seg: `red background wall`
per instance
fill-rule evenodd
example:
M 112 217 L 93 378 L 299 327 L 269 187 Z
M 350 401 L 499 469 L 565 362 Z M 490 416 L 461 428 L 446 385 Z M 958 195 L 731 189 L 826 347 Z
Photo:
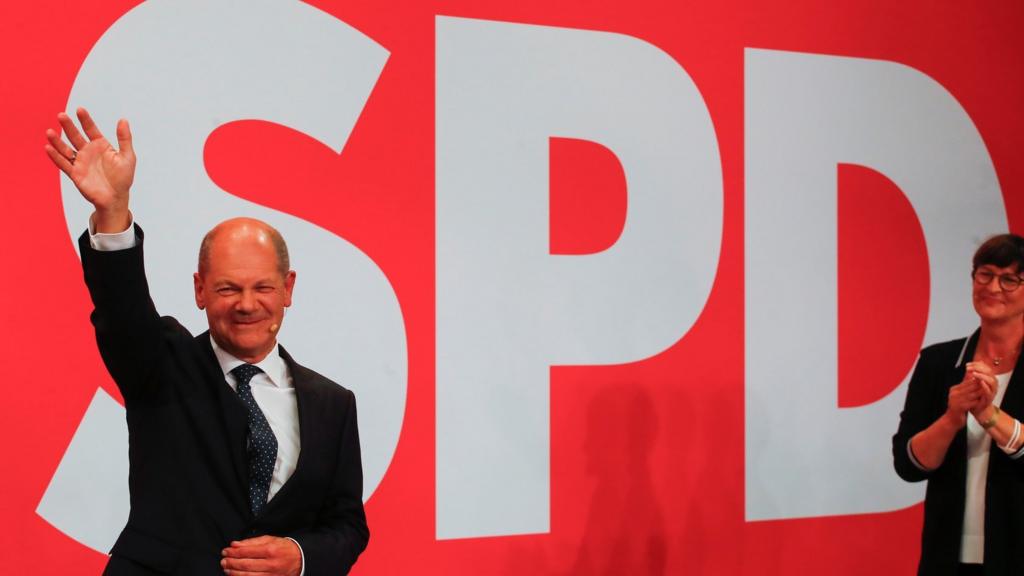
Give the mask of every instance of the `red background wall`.
M 749 2 L 570 1 L 456 2 L 313 2 L 372 37 L 392 54 L 342 156 L 312 151 L 299 135 L 259 124 L 241 124 L 221 130 L 207 145 L 207 169 L 219 185 L 244 198 L 308 219 L 348 239 L 373 258 L 395 286 L 405 318 L 409 352 L 408 400 L 402 436 L 387 475 L 366 506 L 373 536 L 356 574 L 675 574 L 912 573 L 917 561 L 921 506 L 882 514 L 749 523 L 744 521 L 743 382 L 743 48 L 752 47 L 881 59 L 907 64 L 936 79 L 961 103 L 980 131 L 999 176 L 1011 229 L 1021 231 L 1024 167 L 1019 158 L 1024 130 L 1024 68 L 1020 36 L 1024 7 L 1021 2 Z M 447 15 L 617 32 L 638 37 L 666 51 L 686 69 L 702 92 L 717 130 L 724 177 L 724 226 L 719 269 L 712 294 L 696 326 L 675 346 L 647 361 L 616 367 L 553 368 L 551 414 L 551 533 L 539 535 L 444 541 L 434 539 L 434 163 L 434 15 Z M 98 383 L 115 393 L 92 343 L 88 299 L 63 217 L 58 175 L 43 153 L 44 131 L 64 108 L 78 68 L 93 44 L 132 2 L 35 2 L 4 5 L 0 26 L 4 228 L 1 324 L 5 390 L 0 407 L 4 470 L 0 477 L 0 556 L 7 574 L 99 574 L 105 557 L 68 538 L 35 514 L 35 509 Z M 865 404 L 886 393 L 913 362 L 925 328 L 928 261 L 915 216 L 891 185 L 854 170 L 840 175 L 840 282 L 840 337 L 841 405 Z M 580 237 L 608 235 L 596 224 L 574 222 L 571 213 L 561 225 Z M 873 374 L 893 374 L 892 378 L 866 377 L 862 360 L 871 358 Z M 865 193 L 844 201 L 843 187 L 860 187 Z M 297 161 L 302 168 L 295 183 L 286 166 Z M 620 430 L 602 424 L 615 419 L 629 423 Z M 276 192 L 287 181 L 293 193 Z

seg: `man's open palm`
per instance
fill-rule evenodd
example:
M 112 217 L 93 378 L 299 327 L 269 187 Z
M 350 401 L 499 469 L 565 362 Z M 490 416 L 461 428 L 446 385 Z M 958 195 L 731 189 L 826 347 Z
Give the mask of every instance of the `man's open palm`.
M 115 150 L 100 131 L 84 108 L 78 108 L 77 113 L 84 135 L 78 129 L 70 117 L 63 113 L 58 115 L 58 120 L 67 138 L 67 143 L 52 129 L 46 131 L 48 143 L 45 149 L 54 164 L 72 180 L 84 198 L 96 208 L 98 214 L 127 214 L 130 188 L 134 178 L 136 159 L 132 145 L 131 134 L 127 120 L 122 119 L 118 122 L 116 130 L 119 150 Z

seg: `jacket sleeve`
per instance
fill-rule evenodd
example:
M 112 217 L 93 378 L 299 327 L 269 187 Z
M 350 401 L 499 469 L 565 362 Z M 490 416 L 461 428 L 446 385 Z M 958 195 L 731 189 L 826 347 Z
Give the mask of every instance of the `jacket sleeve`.
M 894 467 L 898 475 L 906 481 L 915 482 L 928 479 L 934 471 L 928 470 L 917 461 L 910 449 L 910 441 L 912 437 L 929 426 L 941 416 L 946 407 L 945 392 L 942 388 L 942 380 L 935 372 L 935 359 L 928 348 L 921 352 L 912 375 L 897 431 L 892 439 L 892 447 Z M 937 398 L 937 394 L 944 395 L 940 402 Z
M 345 413 L 336 468 L 330 490 L 318 516 L 316 525 L 309 530 L 292 536 L 302 547 L 305 560 L 305 576 L 334 576 L 348 573 L 368 543 L 369 533 L 362 501 L 363 483 L 355 399 L 351 391 L 345 390 L 347 408 Z
M 137 241 L 133 248 L 113 251 L 96 251 L 90 245 L 87 231 L 78 240 L 85 279 L 94 307 L 90 318 L 95 330 L 99 350 L 106 366 L 128 405 L 141 401 L 149 394 L 162 342 L 163 325 L 150 297 L 143 261 L 143 230 L 135 225 Z

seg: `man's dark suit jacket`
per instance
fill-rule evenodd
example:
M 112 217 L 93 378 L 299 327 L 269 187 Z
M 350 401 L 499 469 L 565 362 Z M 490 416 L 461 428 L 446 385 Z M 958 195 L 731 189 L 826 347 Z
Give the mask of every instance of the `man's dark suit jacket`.
M 946 411 L 949 388 L 963 381 L 967 363 L 973 359 L 979 332 L 969 338 L 934 345 L 922 350 L 910 383 L 898 430 L 893 439 L 893 452 L 895 468 L 900 477 L 908 481 L 928 480 L 925 500 L 921 552 L 918 574 L 922 576 L 955 576 L 959 559 L 965 500 L 967 460 L 966 428 L 960 430 L 950 445 L 943 462 L 937 469 L 926 472 L 917 467 L 908 454 L 907 444 L 913 436 L 936 421 Z M 1020 575 L 1024 569 L 1024 458 L 1013 459 L 992 443 L 987 475 L 984 554 L 986 575 Z M 1003 410 L 1019 419 L 1024 417 L 1024 362 L 1019 358 L 1001 404 Z
M 222 575 L 220 551 L 232 541 L 265 534 L 292 537 L 303 547 L 306 576 L 346 574 L 366 545 L 369 535 L 362 504 L 362 473 L 354 394 L 296 362 L 281 348 L 281 354 L 292 374 L 299 412 L 300 453 L 295 471 L 257 518 L 249 510 L 246 447 L 247 411 L 226 381 L 211 347 L 209 332 L 194 337 L 173 318 L 158 316 L 151 300 L 143 266 L 143 232 L 136 226 L 137 245 L 132 249 L 109 252 L 92 250 L 86 232 L 79 241 L 86 282 L 95 307 L 91 316 L 103 360 L 122 393 L 127 411 L 130 467 L 129 482 L 131 507 L 128 522 L 113 547 L 105 575 Z

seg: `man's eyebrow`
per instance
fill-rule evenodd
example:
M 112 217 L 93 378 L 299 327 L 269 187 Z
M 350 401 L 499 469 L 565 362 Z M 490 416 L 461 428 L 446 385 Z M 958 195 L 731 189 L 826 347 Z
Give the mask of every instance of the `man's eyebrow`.
M 241 285 L 234 282 L 234 281 L 226 279 L 217 279 L 211 283 L 214 288 L 231 287 L 239 288 Z M 268 277 L 254 280 L 251 285 L 256 286 L 276 286 L 278 283 L 274 277 Z

